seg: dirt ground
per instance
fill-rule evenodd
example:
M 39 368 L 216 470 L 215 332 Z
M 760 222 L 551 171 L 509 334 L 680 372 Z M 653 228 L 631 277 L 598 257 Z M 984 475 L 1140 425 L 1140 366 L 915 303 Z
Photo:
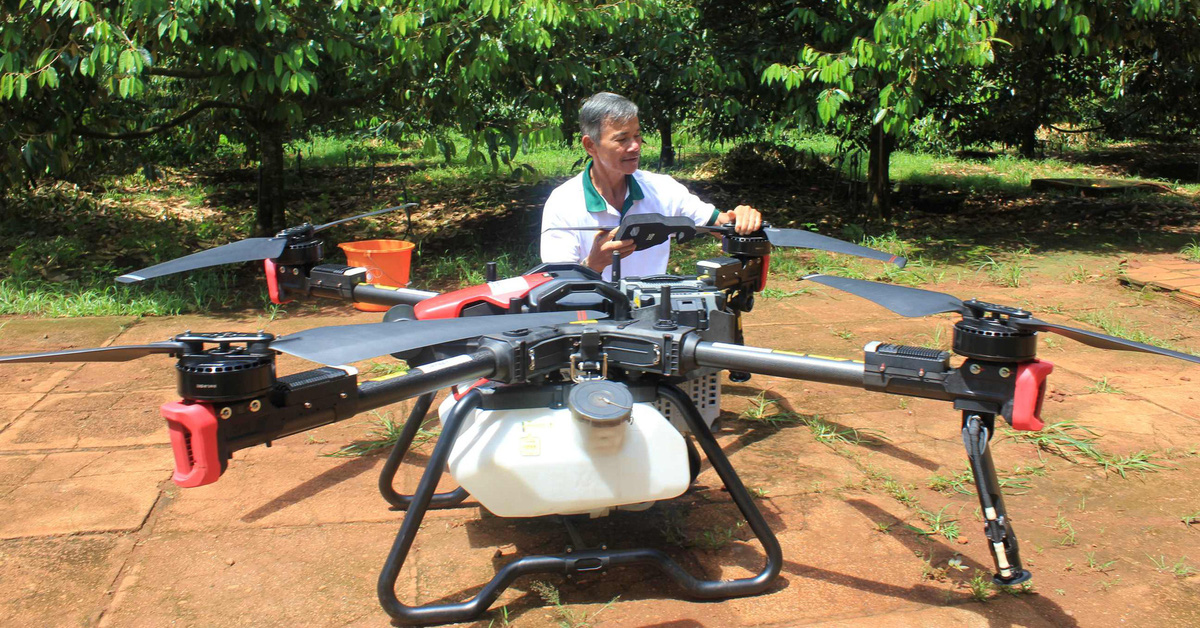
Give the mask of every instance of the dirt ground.
M 1104 352 L 1058 338 L 1041 341 L 1040 357 L 1055 363 L 1043 415 L 1048 423 L 1068 421 L 1095 430 L 1094 448 L 1113 462 L 1146 456 L 1159 470 L 1119 474 L 1068 448 L 1059 455 L 1000 431 L 992 447 L 1033 586 L 1002 592 L 986 585 L 991 569 L 976 498 L 960 479 L 965 466 L 957 413 L 947 404 L 764 376 L 725 386 L 718 439 L 784 547 L 784 571 L 768 592 L 754 597 L 708 602 L 685 601 L 671 582 L 648 568 L 622 568 L 588 577 L 524 576 L 500 599 L 477 626 L 893 626 L 1029 626 L 1200 625 L 1200 497 L 1199 366 L 1143 354 Z M 219 483 L 183 490 L 170 483 L 171 453 L 157 406 L 176 397 L 169 360 L 152 357 L 120 365 L 16 365 L 0 369 L 0 599 L 0 624 L 10 626 L 388 625 L 375 597 L 375 581 L 404 513 L 390 510 L 375 488 L 384 457 L 341 458 L 324 456 L 367 434 L 376 418 L 367 415 L 237 454 Z M 1187 350 L 1200 350 L 1196 311 L 1164 297 L 1150 298 L 1117 284 L 1112 257 L 1033 256 L 1022 288 L 1000 288 L 976 273 L 947 273 L 940 284 L 922 286 L 995 302 L 1036 306 L 1038 315 L 1059 323 L 1091 312 L 1109 314 Z M 499 566 L 520 555 L 562 552 L 569 541 L 563 524 L 550 519 L 512 520 L 494 517 L 469 501 L 464 508 L 429 513 L 396 589 L 404 603 L 463 600 L 474 594 Z M 707 463 L 690 493 L 640 513 L 620 513 L 580 525 L 584 539 L 595 546 L 661 548 L 697 576 L 728 579 L 758 572 L 764 555 Z M 945 345 L 953 318 L 905 319 L 841 293 L 812 286 L 783 299 L 764 299 L 746 318 L 746 343 L 827 355 L 857 357 L 868 340 Z M 261 316 L 0 320 L 0 355 L 160 340 L 185 330 L 256 330 L 281 334 L 321 325 L 372 322 L 376 316 L 330 307 L 302 308 L 271 320 Z M 400 472 L 402 487 L 412 490 L 426 457 L 413 454 Z M 309 368 L 303 362 L 283 357 L 280 374 Z M 1065 278 L 1079 265 L 1097 268 L 1094 275 Z M 781 280 L 773 286 L 790 293 L 806 286 Z M 397 421 L 407 414 L 407 403 L 387 409 Z

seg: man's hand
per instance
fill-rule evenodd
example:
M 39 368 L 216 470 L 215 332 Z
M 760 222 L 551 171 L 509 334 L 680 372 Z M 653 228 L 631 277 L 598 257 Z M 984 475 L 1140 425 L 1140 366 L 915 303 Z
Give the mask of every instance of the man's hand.
M 718 225 L 722 225 L 731 222 L 735 222 L 735 230 L 738 234 L 745 235 L 759 230 L 762 226 L 762 217 L 760 212 L 751 206 L 745 205 L 739 205 L 733 210 L 720 214 L 716 223 Z
M 586 265 L 597 272 L 601 272 L 612 263 L 612 251 L 618 251 L 622 259 L 635 251 L 635 244 L 633 240 L 612 240 L 618 228 L 607 231 L 600 231 L 595 238 Z

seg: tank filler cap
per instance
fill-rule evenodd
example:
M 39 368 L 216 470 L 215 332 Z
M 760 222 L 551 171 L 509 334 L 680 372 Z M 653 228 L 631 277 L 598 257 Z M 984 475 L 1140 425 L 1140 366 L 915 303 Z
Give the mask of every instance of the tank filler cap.
M 615 427 L 630 421 L 634 402 L 632 394 L 625 385 L 606 380 L 595 380 L 581 383 L 573 387 L 568 396 L 567 404 L 574 418 L 590 424 L 594 427 Z

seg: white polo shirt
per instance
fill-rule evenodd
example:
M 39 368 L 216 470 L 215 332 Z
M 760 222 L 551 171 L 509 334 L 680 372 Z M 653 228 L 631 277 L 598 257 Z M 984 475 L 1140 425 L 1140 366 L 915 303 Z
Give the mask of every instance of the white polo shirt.
M 590 179 L 590 160 L 583 172 L 557 187 L 548 198 L 543 211 L 540 253 L 542 262 L 586 264 L 597 231 L 580 231 L 546 230 L 552 227 L 602 226 L 615 229 L 624 214 L 660 214 L 666 216 L 688 216 L 698 225 L 714 224 L 720 212 L 712 205 L 701 200 L 670 176 L 638 170 L 627 176 L 627 194 L 621 211 L 613 207 L 598 193 Z M 631 254 L 621 260 L 622 276 L 649 276 L 666 272 L 670 248 L 669 241 Z M 611 281 L 611 265 L 603 271 L 603 278 Z

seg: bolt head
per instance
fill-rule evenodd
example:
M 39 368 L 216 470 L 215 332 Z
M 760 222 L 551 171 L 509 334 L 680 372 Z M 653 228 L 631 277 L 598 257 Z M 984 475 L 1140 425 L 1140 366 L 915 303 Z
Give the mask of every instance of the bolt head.
M 254 399 L 256 400 L 251 401 L 249 405 L 249 410 L 252 412 L 257 412 L 261 409 L 262 405 L 260 400 Z
M 982 366 L 978 364 L 972 364 L 969 368 L 969 373 L 976 375 L 980 374 L 983 370 Z
M 227 406 L 222 408 L 219 415 L 221 419 L 228 419 L 232 416 L 233 412 L 231 408 Z
M 1012 374 L 1012 369 L 1008 367 L 1001 367 L 999 370 L 999 375 L 1003 378 L 1009 378 Z

